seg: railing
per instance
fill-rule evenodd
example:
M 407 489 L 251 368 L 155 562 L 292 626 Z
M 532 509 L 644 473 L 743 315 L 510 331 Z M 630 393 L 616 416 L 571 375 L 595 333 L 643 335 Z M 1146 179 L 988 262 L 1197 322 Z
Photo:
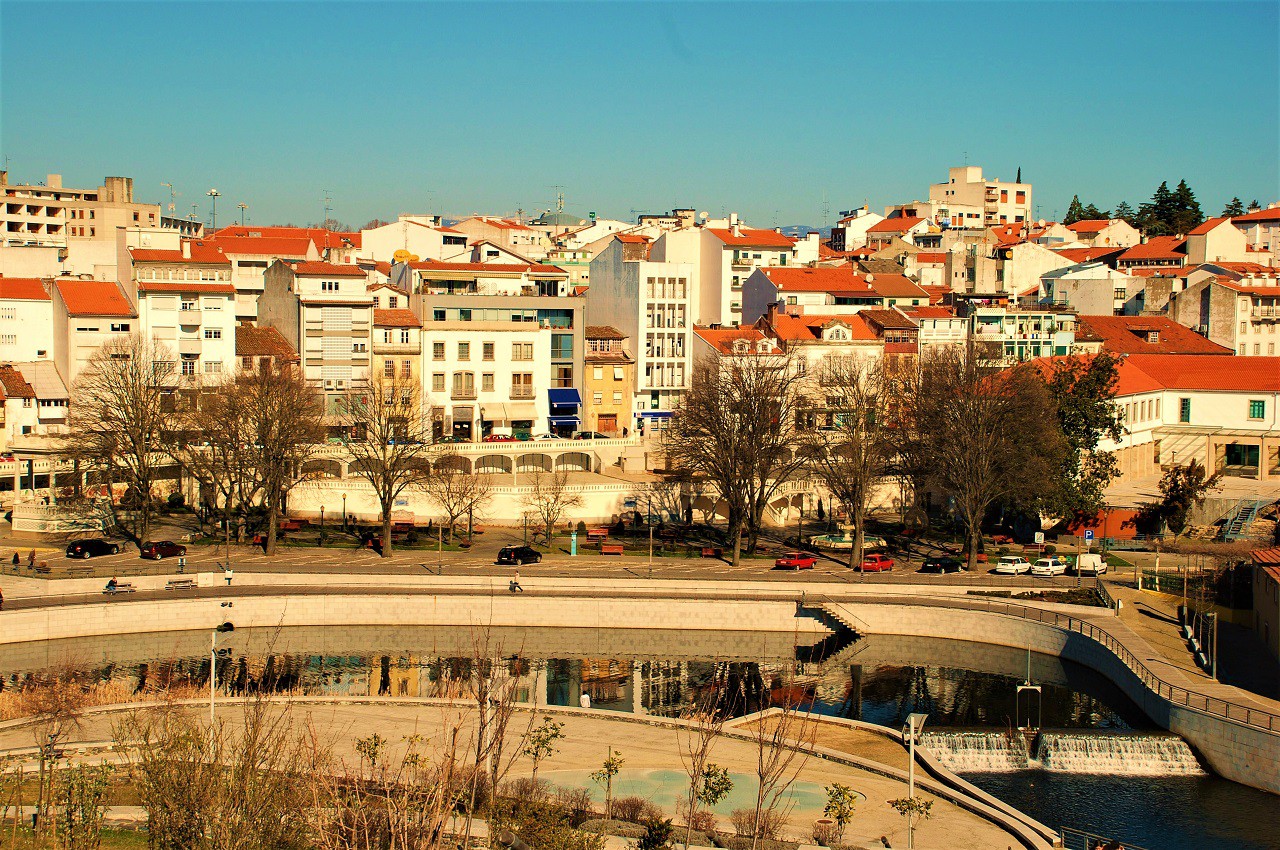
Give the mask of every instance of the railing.
M 533 399 L 535 396 L 535 391 L 532 385 L 512 385 L 510 392 L 510 398 L 514 400 L 525 399 Z
M 1166 681 L 1154 672 L 1110 632 L 1084 619 L 1054 611 L 1020 605 L 989 597 L 978 599 L 911 597 L 865 597 L 859 596 L 837 604 L 877 602 L 883 604 L 900 604 L 933 607 L 946 607 L 997 613 L 1038 622 L 1082 635 L 1104 646 L 1124 664 L 1148 690 L 1173 704 L 1272 733 L 1280 733 L 1280 715 L 1232 702 Z
M 1266 306 L 1254 306 L 1251 311 L 1251 315 L 1255 317 L 1280 317 L 1280 307 Z
M 478 391 L 474 388 L 454 388 L 451 392 L 450 396 L 452 400 L 474 400 L 478 398 Z
M 1062 826 L 1059 830 L 1059 840 L 1064 850 L 1093 850 L 1104 847 L 1112 846 L 1111 839 L 1088 832 Z M 1145 850 L 1147 849 L 1126 841 L 1121 844 L 1125 850 Z

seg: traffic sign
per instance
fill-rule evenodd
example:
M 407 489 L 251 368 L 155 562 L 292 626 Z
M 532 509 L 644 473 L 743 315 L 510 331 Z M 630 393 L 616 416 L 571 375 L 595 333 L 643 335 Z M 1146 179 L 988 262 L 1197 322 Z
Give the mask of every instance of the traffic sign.
M 1039 531 L 1034 533 L 1034 542 L 1037 544 L 1043 544 L 1045 540 L 1045 535 L 1043 531 Z
M 1084 535 L 1084 539 L 1088 541 L 1092 541 L 1095 537 L 1094 530 L 1090 529 L 1086 529 Z

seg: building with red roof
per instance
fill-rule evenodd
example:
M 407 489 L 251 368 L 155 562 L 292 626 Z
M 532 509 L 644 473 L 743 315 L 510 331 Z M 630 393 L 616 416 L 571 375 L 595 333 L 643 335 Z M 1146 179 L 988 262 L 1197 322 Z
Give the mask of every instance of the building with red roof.
M 50 290 L 53 282 L 36 278 L 0 277 L 0 362 L 30 361 L 53 357 L 53 311 Z
M 1117 268 L 1122 269 L 1145 268 L 1172 269 L 1184 266 L 1187 260 L 1186 238 L 1178 236 L 1157 236 L 1129 248 L 1117 257 Z
M 1166 311 L 1172 318 L 1241 356 L 1274 356 L 1280 354 L 1280 330 L 1280 269 L 1245 273 L 1228 268 L 1229 264 L 1207 264 L 1187 270 L 1185 288 L 1171 293 Z
M 465 236 L 470 244 L 480 241 L 488 241 L 536 262 L 544 258 L 551 246 L 551 240 L 547 233 L 530 227 L 522 222 L 507 218 L 484 216 L 473 216 L 453 224 L 452 228 Z
M 1254 550 L 1251 554 L 1253 610 L 1252 627 L 1274 659 L 1280 663 L 1280 546 Z
M 1082 220 L 1066 226 L 1076 241 L 1090 248 L 1123 249 L 1139 244 L 1142 236 L 1139 231 L 1123 219 L 1096 219 L 1094 220 Z
M 135 306 L 116 282 L 60 278 L 55 280 L 51 289 L 52 301 L 53 356 L 59 372 L 69 384 L 73 382 L 101 346 L 113 340 L 127 337 L 139 330 Z
M 753 322 L 766 313 L 770 304 L 781 303 L 787 313 L 850 314 L 863 309 L 924 306 L 930 302 L 929 294 L 915 282 L 901 274 L 875 274 L 855 271 L 849 264 L 835 267 L 779 267 L 758 269 L 746 282 L 743 288 L 743 320 Z
M 1270 254 L 1273 264 L 1280 265 L 1280 204 L 1272 203 L 1267 209 L 1257 210 L 1232 218 L 1232 224 L 1245 235 L 1247 243 L 1252 252 Z
M 1114 355 L 1153 354 L 1203 355 L 1231 355 L 1232 350 L 1209 340 L 1166 316 L 1155 315 L 1122 316 L 1110 315 L 1077 315 L 1075 345 L 1077 351 L 1084 353 L 1096 353 L 1105 351 Z

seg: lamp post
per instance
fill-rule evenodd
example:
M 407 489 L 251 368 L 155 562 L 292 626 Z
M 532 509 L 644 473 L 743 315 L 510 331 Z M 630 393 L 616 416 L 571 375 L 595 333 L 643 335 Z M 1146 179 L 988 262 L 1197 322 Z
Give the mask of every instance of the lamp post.
M 908 773 L 909 789 L 908 798 L 914 802 L 914 782 L 915 748 L 917 736 L 922 729 L 927 719 L 927 713 L 912 713 L 907 716 L 903 731 L 903 735 L 909 735 L 909 769 Z M 907 844 L 908 850 L 912 850 L 914 846 L 914 814 L 908 814 L 908 839 Z
M 234 626 L 230 621 L 220 624 L 211 631 L 211 659 L 209 701 L 211 730 L 215 721 L 215 687 L 216 681 L 217 639 L 218 633 L 229 633 L 234 631 Z
M 1213 617 L 1213 629 L 1211 639 L 1212 643 L 1211 662 L 1211 676 L 1215 681 L 1219 681 L 1217 660 L 1218 656 L 1217 648 L 1218 626 L 1218 612 L 1213 611 L 1205 614 L 1204 617 Z
M 248 204 L 242 202 L 237 205 L 240 210 L 241 225 L 244 226 L 245 222 L 245 214 L 248 208 Z
M 342 495 L 343 527 L 345 533 L 348 529 L 347 499 L 347 495 L 344 491 Z
M 211 212 L 211 229 L 216 231 L 216 199 L 222 194 L 215 188 L 211 188 L 206 194 L 212 199 L 211 202 L 212 207 Z

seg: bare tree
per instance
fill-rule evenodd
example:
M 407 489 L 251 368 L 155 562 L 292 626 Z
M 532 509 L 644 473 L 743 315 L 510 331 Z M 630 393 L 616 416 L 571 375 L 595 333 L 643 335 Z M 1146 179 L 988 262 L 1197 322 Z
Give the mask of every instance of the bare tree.
M 537 517 L 544 527 L 547 545 L 550 546 L 555 527 L 570 509 L 582 505 L 582 496 L 572 485 L 567 470 L 562 469 L 549 472 L 540 469 L 525 475 L 524 482 L 527 488 L 523 500 L 526 508 Z
M 712 687 L 703 692 L 684 716 L 685 725 L 678 728 L 677 734 L 682 762 L 689 780 L 688 793 L 685 804 L 686 826 L 684 846 L 688 848 L 699 806 L 713 797 L 723 788 L 727 777 L 722 777 L 709 760 L 713 746 L 722 733 L 726 715 L 720 708 L 721 693 L 718 680 Z
M 882 363 L 851 358 L 834 358 L 827 362 L 818 376 L 818 391 L 826 408 L 833 412 L 833 429 L 812 429 L 804 435 L 804 452 L 811 467 L 829 491 L 846 506 L 854 531 L 849 567 L 853 568 L 862 563 L 865 540 L 865 518 L 874 489 L 886 478 L 894 453 L 894 428 L 890 413 L 890 399 L 895 383 L 890 380 Z
M 727 532 L 733 548 L 733 564 L 739 563 L 743 531 L 749 533 L 748 550 L 754 552 L 766 507 L 779 486 L 804 463 L 796 451 L 795 421 L 802 377 L 785 354 L 747 353 L 705 358 L 694 367 L 691 386 L 664 436 L 663 446 L 670 468 L 681 474 L 710 481 L 727 507 Z
M 755 773 L 757 780 L 757 792 L 754 804 L 754 827 L 752 831 L 752 850 L 757 850 L 762 840 L 762 827 L 785 819 L 790 803 L 783 803 L 789 789 L 805 765 L 817 728 L 789 702 L 784 702 L 777 711 L 759 719 L 754 725 L 751 733 L 756 755 Z
M 177 383 L 174 352 L 139 333 L 105 342 L 92 356 L 72 386 L 68 433 L 63 442 L 63 452 L 81 469 L 106 484 L 115 520 L 140 548 L 148 538 L 154 513 L 153 490 L 171 461 L 168 451 L 174 430 L 173 421 Z M 113 491 L 116 484 L 127 484 L 126 505 L 131 508 L 129 522 L 121 524 L 122 517 Z
M 432 476 L 433 426 L 418 381 L 408 377 L 379 377 L 351 395 L 343 415 L 344 443 L 353 460 L 353 471 L 370 484 L 379 502 L 382 518 L 383 557 L 391 553 L 392 511 L 398 498 L 407 491 L 422 490 Z
M 263 503 L 268 517 L 267 554 L 274 554 L 282 506 L 289 490 L 305 477 L 304 464 L 324 442 L 323 403 L 318 392 L 306 381 L 299 368 L 292 364 L 264 362 L 255 369 L 243 372 L 236 378 L 235 395 L 237 403 L 249 413 L 252 431 L 253 466 L 257 472 Z
M 471 518 L 480 513 L 492 494 L 493 483 L 490 475 L 470 472 L 465 467 L 467 461 L 455 455 L 447 454 L 435 460 L 433 474 L 423 485 L 428 500 L 440 508 L 446 517 L 445 527 L 452 541 L 457 522 L 464 517 Z
M 32 730 L 38 755 L 36 814 L 37 834 L 43 834 L 48 828 L 48 813 L 53 801 L 53 769 L 60 757 L 59 747 L 68 734 L 81 727 L 87 700 L 85 690 L 74 678 L 73 671 L 66 669 L 43 673 L 24 685 L 18 700 L 20 715 L 33 719 Z
M 1001 372 L 984 364 L 983 360 L 959 350 L 946 350 L 922 360 L 920 372 L 904 395 L 905 405 L 899 448 L 917 480 L 953 499 L 966 531 L 968 569 L 976 567 L 982 522 L 988 510 L 996 503 L 1032 508 L 1053 486 L 1066 444 L 1057 422 L 1053 402 L 1039 373 L 1031 366 L 1016 366 Z

